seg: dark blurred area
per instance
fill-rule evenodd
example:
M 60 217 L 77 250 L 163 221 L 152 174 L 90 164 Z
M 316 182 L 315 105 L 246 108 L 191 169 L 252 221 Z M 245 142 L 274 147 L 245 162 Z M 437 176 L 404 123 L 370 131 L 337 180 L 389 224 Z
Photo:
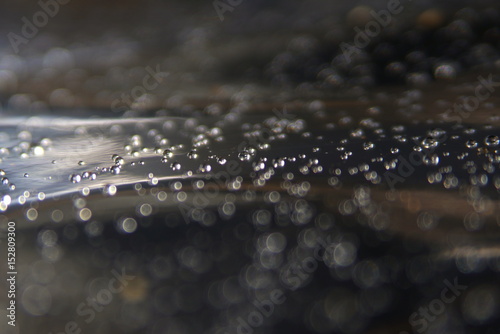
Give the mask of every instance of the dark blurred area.
M 16 222 L 17 286 L 17 326 L 8 325 L 8 284 L 0 286 L 1 334 L 116 333 L 186 334 L 191 333 L 395 333 L 500 333 L 500 174 L 500 107 L 500 6 L 498 1 L 262 1 L 82 1 L 4 2 L 0 15 L 0 216 L 1 278 L 8 272 L 6 235 L 10 222 Z M 416 152 L 423 152 L 417 164 L 409 158 Z M 472 96 L 481 102 L 470 108 Z

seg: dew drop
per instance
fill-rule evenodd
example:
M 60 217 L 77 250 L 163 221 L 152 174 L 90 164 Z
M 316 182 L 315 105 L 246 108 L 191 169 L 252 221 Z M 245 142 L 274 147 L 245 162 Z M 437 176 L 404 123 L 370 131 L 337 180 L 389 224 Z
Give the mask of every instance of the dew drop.
M 363 149 L 366 150 L 370 150 L 374 148 L 375 147 L 374 143 L 370 142 L 366 142 L 364 143 L 363 144 Z
M 439 160 L 440 160 L 438 155 L 436 154 L 434 154 L 430 156 L 424 156 L 422 160 L 425 165 L 431 165 L 435 166 L 439 164 Z
M 201 166 L 200 164 L 199 171 L 203 173 L 209 172 L 213 169 L 212 168 L 210 164 L 202 164 Z
M 79 183 L 81 180 L 82 179 L 80 175 L 78 174 L 72 174 L 69 179 L 72 183 Z
M 500 142 L 499 137 L 495 135 L 488 135 L 484 140 L 484 144 L 485 142 L 486 146 L 491 147 L 498 146 Z
M 163 151 L 163 158 L 167 158 L 165 159 L 171 158 L 173 157 L 173 153 L 172 150 L 168 149 L 167 149 Z
M 396 148 L 394 147 L 390 149 L 390 151 L 392 154 L 396 154 L 399 153 L 399 148 Z
M 120 174 L 121 170 L 121 169 L 120 165 L 115 165 L 110 168 L 110 172 L 115 175 Z
M 429 149 L 429 148 L 438 146 L 438 142 L 435 138 L 431 137 L 426 137 L 421 143 L 424 148 Z
M 114 185 L 106 185 L 103 190 L 104 195 L 113 196 L 116 194 L 117 190 L 116 186 Z
M 173 162 L 170 166 L 172 169 L 172 170 L 176 171 L 174 170 L 180 170 L 181 168 L 181 164 L 178 162 Z
M 468 140 L 466 143 L 466 147 L 469 148 L 476 148 L 478 144 L 477 141 L 473 140 Z
M 187 155 L 189 159 L 197 159 L 199 156 L 196 150 L 191 150 Z

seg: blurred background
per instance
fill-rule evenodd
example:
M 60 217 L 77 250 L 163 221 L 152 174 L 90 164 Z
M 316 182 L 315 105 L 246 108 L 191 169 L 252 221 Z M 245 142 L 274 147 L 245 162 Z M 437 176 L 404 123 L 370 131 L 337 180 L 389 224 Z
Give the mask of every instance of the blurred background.
M 213 334 L 238 333 L 500 333 L 500 201 L 500 130 L 500 7 L 497 1 L 262 1 L 258 0 L 120 1 L 43 0 L 36 2 L 1 3 L 0 22 L 0 275 L 8 278 L 7 235 L 9 222 L 16 222 L 16 327 L 8 325 L 9 282 L 0 286 L 0 332 L 26 334 L 92 333 Z

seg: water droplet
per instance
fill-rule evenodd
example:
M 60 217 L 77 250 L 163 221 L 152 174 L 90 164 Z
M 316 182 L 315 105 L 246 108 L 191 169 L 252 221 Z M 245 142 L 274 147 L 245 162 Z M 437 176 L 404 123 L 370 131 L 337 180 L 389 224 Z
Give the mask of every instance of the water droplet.
M 425 165 L 434 165 L 434 166 L 439 164 L 439 160 L 440 160 L 438 155 L 436 154 L 434 154 L 430 156 L 424 156 L 422 160 Z
M 484 139 L 484 143 L 488 146 L 491 147 L 498 146 L 500 142 L 499 137 L 495 135 L 489 135 Z
M 241 152 L 238 154 L 238 158 L 242 161 L 247 161 L 251 160 L 251 155 L 247 152 Z
M 121 169 L 120 165 L 115 165 L 110 168 L 110 172 L 115 175 L 120 174 L 121 170 Z
M 435 138 L 431 137 L 426 137 L 421 143 L 423 147 L 429 149 L 429 148 L 438 146 L 439 143 Z
M 197 159 L 199 156 L 196 150 L 191 150 L 187 155 L 189 159 Z
M 116 186 L 114 185 L 106 185 L 103 190 L 104 195 L 113 196 L 116 194 L 117 190 Z
M 38 156 L 43 156 L 45 152 L 45 149 L 41 146 L 36 146 L 32 148 L 33 155 Z
M 361 129 L 356 129 L 352 131 L 351 130 L 350 136 L 354 138 L 359 138 L 363 136 L 364 135 L 364 131 Z
M 202 164 L 201 166 L 200 164 L 199 171 L 203 173 L 208 172 L 210 172 L 212 168 L 210 164 Z
M 370 150 L 374 148 L 375 147 L 374 143 L 370 142 L 366 142 L 364 143 L 363 144 L 363 149 L 366 150 Z
M 88 221 L 92 216 L 92 211 L 88 208 L 82 208 L 82 209 L 78 211 L 78 216 L 81 221 Z
M 165 159 L 171 158 L 173 157 L 173 153 L 172 150 L 168 149 L 167 149 L 163 151 L 163 158 L 167 158 Z
M 71 174 L 69 180 L 73 183 L 79 183 L 81 180 L 82 179 L 80 175 L 78 174 Z
M 129 233 L 133 233 L 137 228 L 137 222 L 135 219 L 131 218 L 125 218 L 119 223 L 119 227 L 122 232 Z
M 125 161 L 124 160 L 121 156 L 114 156 L 114 159 L 113 160 L 116 166 L 120 166 L 124 164 Z
M 456 77 L 457 71 L 456 66 L 453 65 L 455 64 L 449 63 L 447 63 L 443 64 L 437 65 L 434 71 L 434 75 L 436 79 L 452 79 Z
M 152 206 L 150 204 L 146 203 L 140 206 L 138 210 L 141 215 L 145 217 L 150 216 L 153 210 Z
M 468 140 L 466 143 L 466 147 L 469 148 L 476 148 L 478 144 L 477 141 L 473 140 Z
M 172 170 L 176 171 L 174 170 L 180 170 L 181 168 L 181 164 L 178 162 L 173 162 L 170 166 L 172 169 Z

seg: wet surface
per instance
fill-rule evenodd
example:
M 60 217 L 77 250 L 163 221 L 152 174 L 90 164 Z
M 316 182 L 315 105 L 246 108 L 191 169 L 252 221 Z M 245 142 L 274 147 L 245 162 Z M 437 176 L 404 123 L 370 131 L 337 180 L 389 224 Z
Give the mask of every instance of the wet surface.
M 9 221 L 17 222 L 17 327 L 0 322 L 0 329 L 9 333 L 55 333 L 80 329 L 84 333 L 457 333 L 498 333 L 499 309 L 500 147 L 498 10 L 492 5 L 475 9 L 429 9 L 423 4 L 412 7 L 348 63 L 337 47 L 341 41 L 353 42 L 349 26 L 362 23 L 368 8 L 337 5 L 301 6 L 293 1 L 286 11 L 282 5 L 241 4 L 221 23 L 212 7 L 189 12 L 196 4 L 171 4 L 171 10 L 149 3 L 140 10 L 131 3 L 123 12 L 137 11 L 140 25 L 123 28 L 119 10 L 97 27 L 115 26 L 99 35 L 92 28 L 70 43 L 67 35 L 87 20 L 78 21 L 65 33 L 59 29 L 69 17 L 57 16 L 49 27 L 16 54 L 6 46 L 0 56 L 1 119 L 0 128 L 0 225 L 5 232 Z M 286 14 L 297 19 L 292 29 L 283 29 Z M 67 13 L 93 13 L 74 5 Z M 161 18 L 172 18 L 163 28 L 154 27 Z M 7 291 L 1 290 L 0 300 L 7 302 Z M 176 32 L 161 38 L 164 31 Z

